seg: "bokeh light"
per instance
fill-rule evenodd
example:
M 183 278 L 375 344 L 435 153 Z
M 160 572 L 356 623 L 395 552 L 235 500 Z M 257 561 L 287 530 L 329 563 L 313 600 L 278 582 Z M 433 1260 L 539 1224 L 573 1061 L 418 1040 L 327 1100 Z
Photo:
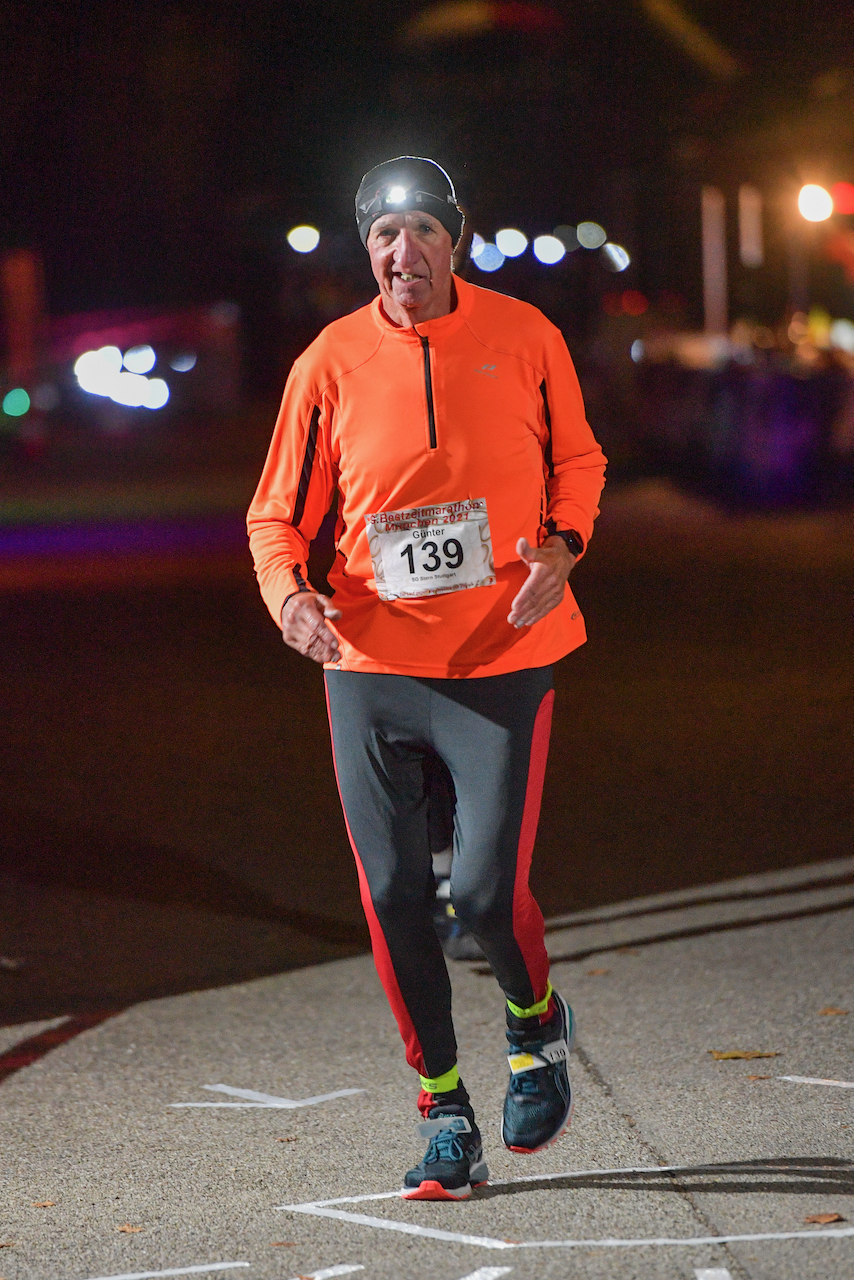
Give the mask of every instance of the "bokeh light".
M 807 184 L 801 188 L 798 198 L 798 208 L 805 220 L 812 222 L 819 222 L 827 220 L 831 216 L 834 207 L 833 200 L 829 192 L 819 185 L 813 184 Z
M 566 250 L 562 241 L 555 236 L 549 235 L 542 235 L 535 239 L 533 245 L 533 251 L 537 259 L 545 265 L 553 265 L 559 262 L 565 256 Z
M 58 388 L 53 382 L 43 382 L 36 386 L 33 393 L 32 400 L 34 407 L 40 411 L 49 412 L 59 407 L 61 396 Z
M 505 257 L 517 257 L 523 253 L 527 247 L 528 243 L 527 237 L 518 229 L 506 228 L 501 230 L 496 234 L 495 241 L 496 246 Z
M 474 260 L 476 266 L 481 270 L 487 272 L 494 272 L 502 267 L 506 257 L 495 244 L 487 242 L 481 248 Z
M 118 348 L 113 346 L 106 346 L 99 349 L 85 352 L 74 363 L 74 372 L 80 386 L 85 391 L 91 394 L 109 397 L 114 381 L 122 367 L 122 355 Z
M 642 315 L 648 310 L 649 304 L 648 299 L 640 292 L 636 290 L 625 290 L 622 295 L 622 310 L 627 315 L 636 317 Z
M 608 242 L 602 247 L 602 258 L 607 269 L 615 273 L 621 272 L 627 269 L 631 261 L 629 254 L 623 247 L 614 243 Z
M 172 369 L 179 372 L 188 372 L 194 368 L 198 358 L 194 352 L 184 352 L 173 356 L 169 363 Z
M 606 243 L 607 235 L 604 229 L 596 222 L 585 221 L 578 224 L 576 231 L 577 238 L 582 247 L 591 250 L 600 248 Z
M 470 255 L 473 258 L 478 257 L 487 242 L 478 233 L 474 233 L 472 237 Z
M 146 374 L 153 368 L 156 361 L 156 355 L 151 346 L 146 344 L 132 347 L 124 354 L 123 360 L 124 368 L 133 374 Z
M 854 355 L 854 323 L 847 319 L 836 319 L 830 326 L 829 337 L 831 345 Z
M 287 240 L 291 248 L 300 253 L 310 253 L 317 247 L 320 237 L 318 230 L 311 225 L 300 225 L 293 228 L 288 232 Z
M 5 395 L 2 404 L 3 412 L 11 417 L 19 417 L 25 415 L 30 407 L 30 398 L 25 388 L 14 388 Z
M 152 410 L 162 408 L 167 402 L 169 398 L 169 387 L 163 379 L 157 378 L 147 379 L 147 389 L 145 397 L 142 403 L 144 407 Z
M 633 362 L 638 363 L 643 360 L 645 352 L 645 347 L 643 342 L 641 339 L 637 339 L 631 344 L 630 353 Z
M 145 402 L 147 396 L 149 381 L 144 376 L 126 372 L 121 372 L 115 376 L 111 387 L 108 393 L 110 399 L 116 403 L 128 407 L 141 407 Z
M 831 194 L 835 211 L 842 214 L 849 215 L 854 214 L 854 183 L 842 181 L 832 185 Z
M 562 242 L 567 253 L 571 253 L 575 251 L 580 247 L 576 227 L 568 224 L 556 227 L 553 232 L 553 235 Z

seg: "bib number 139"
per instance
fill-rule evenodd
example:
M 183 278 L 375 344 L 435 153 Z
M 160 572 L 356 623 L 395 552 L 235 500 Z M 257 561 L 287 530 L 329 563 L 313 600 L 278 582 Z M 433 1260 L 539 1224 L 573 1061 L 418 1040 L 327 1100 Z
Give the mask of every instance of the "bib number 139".
M 419 544 L 407 543 L 400 553 L 400 557 L 407 559 L 409 572 L 414 575 L 416 571 L 415 551 L 423 556 L 419 566 L 422 571 L 435 572 L 443 566 L 452 570 L 460 568 L 464 560 L 463 545 L 454 537 L 442 542 L 440 557 L 438 544 L 431 540 Z

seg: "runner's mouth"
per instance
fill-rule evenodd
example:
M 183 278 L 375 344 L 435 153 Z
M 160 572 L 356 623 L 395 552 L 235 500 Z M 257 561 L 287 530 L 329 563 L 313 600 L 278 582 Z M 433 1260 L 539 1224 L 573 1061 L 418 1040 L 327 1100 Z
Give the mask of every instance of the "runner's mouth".
M 392 272 L 393 276 L 405 283 L 413 283 L 422 280 L 426 280 L 426 277 L 416 274 L 397 272 Z

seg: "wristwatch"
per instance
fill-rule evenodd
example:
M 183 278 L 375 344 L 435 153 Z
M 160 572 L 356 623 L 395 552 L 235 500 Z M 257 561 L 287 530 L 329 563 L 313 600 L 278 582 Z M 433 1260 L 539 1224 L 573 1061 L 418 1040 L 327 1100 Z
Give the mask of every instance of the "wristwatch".
M 563 540 L 568 549 L 573 556 L 577 557 L 584 551 L 584 544 L 579 534 L 574 530 L 559 530 L 553 529 L 549 531 L 548 536 L 556 536 Z

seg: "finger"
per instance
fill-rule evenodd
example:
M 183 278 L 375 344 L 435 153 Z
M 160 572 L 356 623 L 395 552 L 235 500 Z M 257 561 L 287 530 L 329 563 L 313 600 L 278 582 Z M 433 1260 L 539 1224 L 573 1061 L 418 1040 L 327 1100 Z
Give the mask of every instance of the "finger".
M 524 560 L 530 563 L 535 559 L 535 549 L 531 547 L 526 538 L 520 537 L 517 542 L 516 547 L 517 554 Z
M 317 599 L 325 617 L 334 620 L 339 619 L 343 616 L 341 610 L 337 609 L 329 598 L 322 596 L 318 596 Z

